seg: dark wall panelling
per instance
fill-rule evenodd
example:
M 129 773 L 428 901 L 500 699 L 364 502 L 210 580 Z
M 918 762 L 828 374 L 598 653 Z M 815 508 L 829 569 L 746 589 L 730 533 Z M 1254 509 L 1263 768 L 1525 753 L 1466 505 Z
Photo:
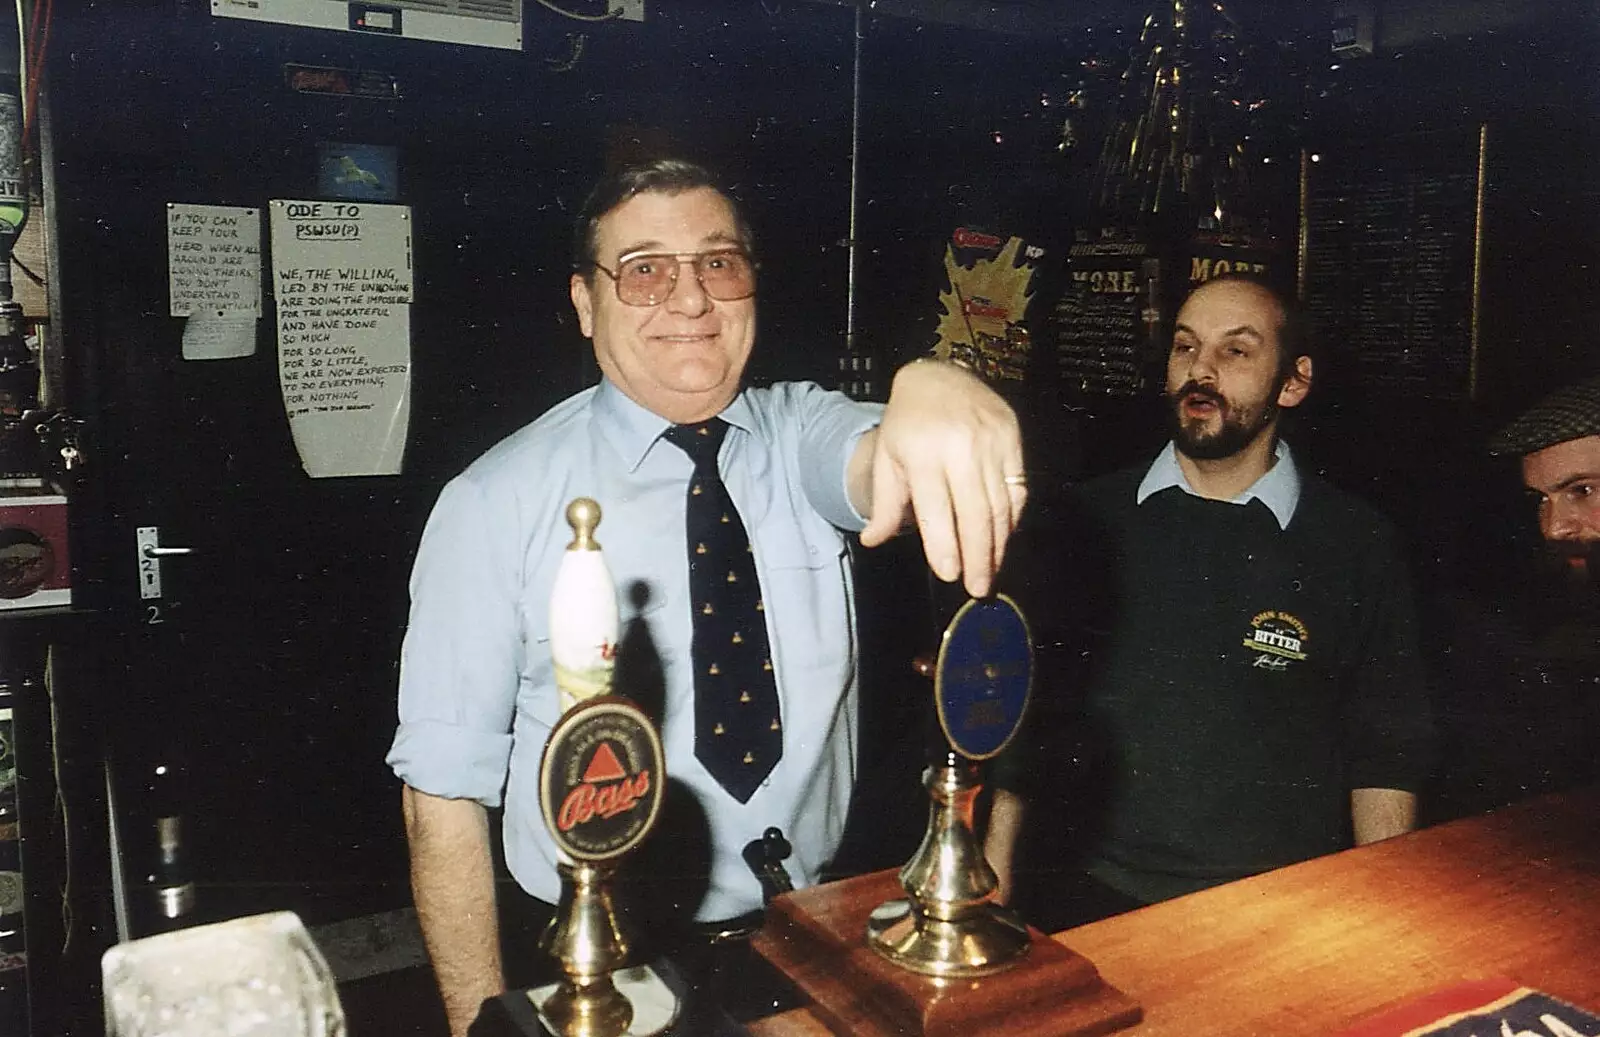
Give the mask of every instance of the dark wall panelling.
M 733 18 L 722 3 L 653 4 L 646 23 L 576 24 L 528 4 L 526 52 L 504 52 L 212 18 L 204 3 L 93 4 L 59 20 L 53 31 L 52 92 L 60 169 L 65 324 L 74 367 L 100 376 L 96 470 L 103 506 L 83 520 L 87 537 L 112 546 L 86 575 L 85 601 L 106 610 L 108 681 L 87 704 L 131 775 L 145 742 L 182 741 L 194 776 L 196 868 L 202 881 L 231 891 L 201 898 L 207 912 L 310 904 L 308 921 L 407 900 L 396 783 L 381 761 L 393 731 L 395 670 L 406 607 L 406 575 L 426 513 L 443 482 L 491 444 L 596 377 L 567 300 L 569 226 L 585 190 L 609 160 L 643 149 L 682 151 L 721 167 L 747 202 L 767 259 L 763 309 L 763 373 L 817 376 L 830 372 L 843 332 L 850 123 L 850 13 L 813 5 L 746 5 Z M 400 199 L 414 210 L 413 408 L 405 475 L 393 478 L 308 481 L 294 456 L 279 396 L 270 293 L 253 358 L 197 364 L 179 359 L 181 321 L 167 316 L 164 202 L 252 205 L 313 195 L 319 140 L 391 145 L 400 151 Z M 158 514 L 168 543 L 195 543 L 197 565 L 166 563 L 168 623 L 145 625 L 124 540 Z M 388 101 L 295 94 L 283 85 L 287 62 L 392 73 L 404 99 Z

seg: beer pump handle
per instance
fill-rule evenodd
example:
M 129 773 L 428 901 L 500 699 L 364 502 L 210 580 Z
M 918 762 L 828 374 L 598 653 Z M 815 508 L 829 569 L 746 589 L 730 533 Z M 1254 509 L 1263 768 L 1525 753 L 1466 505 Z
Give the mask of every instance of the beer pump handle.
M 550 647 L 563 714 L 581 701 L 611 692 L 619 622 L 615 586 L 595 532 L 601 520 L 601 508 L 593 499 L 579 497 L 570 502 L 565 516 L 574 533 L 558 567 L 550 599 Z

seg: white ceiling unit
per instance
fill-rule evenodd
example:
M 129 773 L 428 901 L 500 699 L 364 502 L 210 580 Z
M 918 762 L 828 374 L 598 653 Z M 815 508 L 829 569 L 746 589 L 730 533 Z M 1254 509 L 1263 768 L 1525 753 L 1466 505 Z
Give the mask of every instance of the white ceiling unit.
M 522 0 L 389 0 L 371 3 L 348 0 L 210 0 L 214 16 L 498 48 L 520 50 L 522 46 Z

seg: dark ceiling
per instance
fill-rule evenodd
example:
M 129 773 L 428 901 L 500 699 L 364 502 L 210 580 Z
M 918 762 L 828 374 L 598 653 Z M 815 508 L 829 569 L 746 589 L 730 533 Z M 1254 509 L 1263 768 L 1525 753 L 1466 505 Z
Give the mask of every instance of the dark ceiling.
M 984 0 L 867 0 L 864 9 L 873 16 L 894 17 L 967 26 L 988 30 L 1029 35 L 1063 34 L 1091 28 L 1136 28 L 1155 7 L 1152 0 Z M 1302 19 L 1310 12 L 1323 8 L 1323 0 L 1287 5 L 1264 3 L 1260 0 L 1244 0 L 1233 5 L 1282 16 L 1286 7 Z M 809 0 L 834 6 L 855 7 L 858 0 Z
M 1278 34 L 1328 25 L 1334 10 L 1364 13 L 1375 25 L 1383 43 L 1393 47 L 1411 45 L 1430 39 L 1495 32 L 1520 23 L 1559 19 L 1596 19 L 1596 9 L 1585 0 L 1523 0 L 1514 4 L 1498 0 L 1302 0 L 1291 4 L 1270 0 L 1226 0 L 1234 14 Z M 812 3 L 844 7 L 862 6 L 869 15 L 942 23 L 1023 35 L 1064 35 L 1090 29 L 1136 29 L 1151 12 L 1170 6 L 1171 0 L 807 0 Z

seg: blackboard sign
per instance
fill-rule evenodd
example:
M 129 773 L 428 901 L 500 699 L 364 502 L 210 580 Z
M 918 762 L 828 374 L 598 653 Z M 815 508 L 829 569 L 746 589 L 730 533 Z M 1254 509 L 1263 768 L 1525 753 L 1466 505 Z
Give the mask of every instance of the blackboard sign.
M 1304 219 L 1304 298 L 1315 337 L 1334 359 L 1339 381 L 1352 381 L 1365 388 L 1404 389 L 1439 398 L 1467 398 L 1472 394 L 1475 362 L 1476 270 L 1479 234 L 1479 180 L 1482 134 L 1475 129 L 1410 135 L 1379 141 L 1348 141 L 1320 152 L 1308 166 Z
M 1071 247 L 1067 264 L 1067 277 L 1053 309 L 1051 324 L 1062 386 L 1069 395 L 1126 397 L 1138 395 L 1143 387 L 1152 321 L 1159 322 L 1159 301 L 1152 298 L 1153 286 L 1159 283 L 1159 262 L 1141 242 L 1078 242 Z

